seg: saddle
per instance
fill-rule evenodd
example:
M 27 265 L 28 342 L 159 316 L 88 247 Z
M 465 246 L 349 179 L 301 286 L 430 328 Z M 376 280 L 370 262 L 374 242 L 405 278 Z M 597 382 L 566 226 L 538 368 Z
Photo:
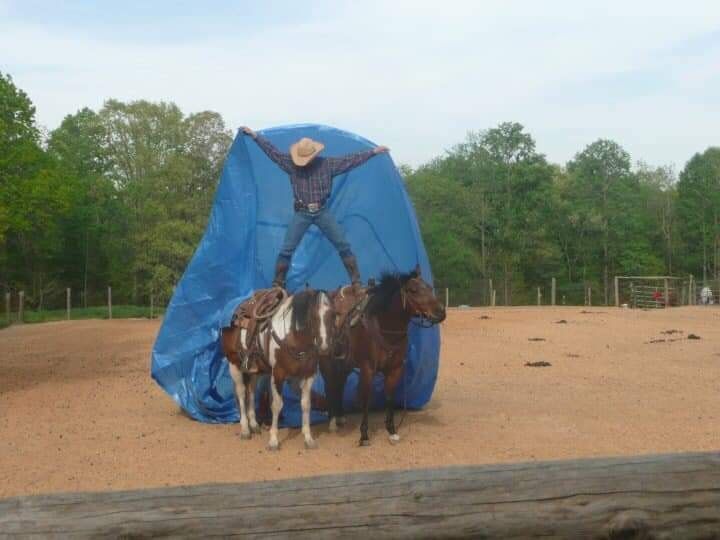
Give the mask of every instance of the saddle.
M 255 292 L 252 297 L 240 304 L 236 309 L 233 315 L 228 339 L 229 359 L 244 372 L 253 373 L 258 372 L 258 360 L 263 358 L 259 337 L 261 333 L 269 323 L 270 319 L 277 311 L 282 303 L 287 297 L 287 293 L 283 288 L 274 287 L 269 289 L 262 289 Z
M 336 346 L 335 357 L 340 358 L 345 356 L 347 349 L 349 330 L 360 322 L 364 311 L 369 299 L 368 292 L 369 288 L 364 288 L 348 285 L 341 288 L 333 292 L 330 296 L 336 315 L 335 321 L 338 338 L 336 342 Z

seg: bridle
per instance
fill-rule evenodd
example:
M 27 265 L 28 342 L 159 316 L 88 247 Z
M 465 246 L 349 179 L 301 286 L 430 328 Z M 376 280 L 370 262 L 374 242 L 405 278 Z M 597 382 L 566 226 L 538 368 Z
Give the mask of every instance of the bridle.
M 401 287 L 400 292 L 403 308 L 407 313 L 409 304 L 412 310 L 412 311 L 420 314 L 418 315 L 411 316 L 410 323 L 414 326 L 422 328 L 430 328 L 440 323 L 434 322 L 411 300 L 413 299 L 406 289 L 407 287 L 407 283 Z M 414 321 L 419 318 L 419 323 Z

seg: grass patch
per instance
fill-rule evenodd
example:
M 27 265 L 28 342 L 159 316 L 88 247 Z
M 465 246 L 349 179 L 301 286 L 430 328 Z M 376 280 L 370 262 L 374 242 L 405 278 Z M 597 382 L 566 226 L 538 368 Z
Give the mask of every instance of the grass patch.
M 24 314 L 24 323 L 35 323 L 66 320 L 67 315 L 65 310 L 44 310 L 42 311 L 26 311 Z M 112 311 L 113 319 L 136 318 L 150 318 L 150 308 L 145 306 L 121 305 L 114 305 Z M 76 308 L 71 309 L 71 320 L 92 319 L 108 319 L 108 310 L 106 306 L 100 307 Z M 160 316 L 164 313 L 164 309 L 155 308 L 153 313 L 156 318 Z

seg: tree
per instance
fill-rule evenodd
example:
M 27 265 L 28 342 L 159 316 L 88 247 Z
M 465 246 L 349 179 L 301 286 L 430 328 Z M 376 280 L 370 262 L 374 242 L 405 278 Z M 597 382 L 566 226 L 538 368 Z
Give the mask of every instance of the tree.
M 92 290 L 105 289 L 111 270 L 108 265 L 113 258 L 111 251 L 115 245 L 111 240 L 115 232 L 117 209 L 117 190 L 106 174 L 111 166 L 104 146 L 105 128 L 99 116 L 92 110 L 85 108 L 72 115 L 66 116 L 61 125 L 50 134 L 48 145 L 48 153 L 54 160 L 63 183 L 68 188 L 72 212 L 62 221 L 62 250 L 57 262 L 63 282 L 74 289 L 81 288 L 85 306 Z
M 52 282 L 52 261 L 57 252 L 58 219 L 69 210 L 68 191 L 60 181 L 51 161 L 40 145 L 39 131 L 35 123 L 35 109 L 27 95 L 15 86 L 11 78 L 0 73 L 0 267 L 2 274 L 0 280 L 7 288 L 28 287 L 27 302 L 42 305 L 44 295 L 49 289 Z
M 589 145 L 568 164 L 568 171 L 572 175 L 578 195 L 578 204 L 592 221 L 595 215 L 599 223 L 599 241 L 602 252 L 601 260 L 603 291 L 606 305 L 609 299 L 609 274 L 615 253 L 611 253 L 611 247 L 620 243 L 614 241 L 613 236 L 625 236 L 620 222 L 629 206 L 627 197 L 631 195 L 630 185 L 632 181 L 629 154 L 614 141 L 601 139 Z
M 715 279 L 720 279 L 720 147 L 711 147 L 701 154 L 695 154 L 686 165 L 680 176 L 678 184 L 678 206 L 679 222 L 682 226 L 681 234 L 685 243 L 686 255 L 691 271 L 701 274 L 704 283 L 710 274 Z

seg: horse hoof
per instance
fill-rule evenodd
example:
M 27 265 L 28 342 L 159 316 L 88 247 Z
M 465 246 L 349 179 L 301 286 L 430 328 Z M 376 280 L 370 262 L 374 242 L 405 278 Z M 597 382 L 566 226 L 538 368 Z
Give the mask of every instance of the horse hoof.
M 389 442 L 393 445 L 398 444 L 396 443 L 400 442 L 400 438 L 399 434 L 392 434 L 390 435 L 389 436 Z
M 249 432 L 241 432 L 240 436 L 241 440 L 250 440 L 252 436 L 251 432 L 247 431 Z
M 341 427 L 346 425 L 347 420 L 345 416 L 340 416 L 336 418 L 336 422 L 338 427 Z
M 369 439 L 361 439 L 359 444 L 361 445 L 359 446 L 366 447 L 371 445 L 369 444 L 371 444 Z
M 309 450 L 317 449 L 318 447 L 318 443 L 314 440 L 305 440 L 305 448 Z
M 258 434 L 262 432 L 262 430 L 260 426 L 259 425 L 255 425 L 250 427 L 251 433 Z
M 269 451 L 274 452 L 278 451 L 280 447 L 278 443 L 272 444 L 274 443 L 269 443 L 267 447 L 267 448 Z
M 330 432 L 335 433 L 338 431 L 338 425 L 335 419 L 332 419 L 329 424 L 328 429 Z

